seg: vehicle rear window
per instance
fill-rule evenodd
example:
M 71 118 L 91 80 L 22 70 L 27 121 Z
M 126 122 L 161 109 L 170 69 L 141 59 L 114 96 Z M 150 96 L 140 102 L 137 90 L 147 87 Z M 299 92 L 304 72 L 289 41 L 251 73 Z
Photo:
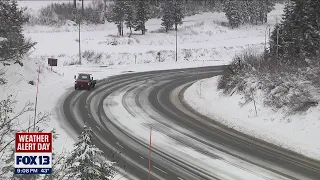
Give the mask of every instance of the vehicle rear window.
M 78 79 L 87 80 L 89 79 L 89 76 L 83 75 L 79 75 Z

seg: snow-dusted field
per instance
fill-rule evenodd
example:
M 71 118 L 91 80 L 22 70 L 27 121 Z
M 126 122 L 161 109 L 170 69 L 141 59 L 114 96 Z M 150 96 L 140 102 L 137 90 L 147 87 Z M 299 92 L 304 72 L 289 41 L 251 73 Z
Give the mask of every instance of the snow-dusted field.
M 210 60 L 219 60 L 227 62 L 237 53 L 246 48 L 250 47 L 260 52 L 263 48 L 265 43 L 265 37 L 269 35 L 267 25 L 257 25 L 259 26 L 246 25 L 236 30 L 220 25 L 227 22 L 223 13 L 204 13 L 185 18 L 183 24 L 179 29 L 177 34 L 178 40 L 178 61 L 185 61 Z M 148 63 L 159 61 L 158 52 L 160 52 L 160 61 L 171 61 L 175 60 L 175 32 L 164 33 L 160 27 L 161 21 L 158 19 L 151 19 L 145 24 L 149 32 L 143 36 L 137 31 L 131 38 L 127 37 L 129 30 L 125 28 L 125 37 L 117 37 L 117 32 L 116 25 L 112 23 L 107 23 L 103 25 L 92 26 L 88 25 L 82 25 L 81 32 L 82 52 L 86 51 L 93 51 L 100 56 L 97 59 L 95 56 L 83 61 L 83 63 L 106 65 L 121 64 Z M 31 38 L 38 43 L 32 55 L 35 58 L 46 58 L 51 56 L 59 58 L 59 65 L 61 66 L 73 63 L 78 60 L 78 26 L 71 22 L 67 22 L 64 26 L 60 27 L 32 26 L 25 26 L 25 32 L 26 36 Z M 275 11 L 269 14 L 269 25 L 275 24 L 276 19 L 282 11 L 283 5 L 278 5 Z

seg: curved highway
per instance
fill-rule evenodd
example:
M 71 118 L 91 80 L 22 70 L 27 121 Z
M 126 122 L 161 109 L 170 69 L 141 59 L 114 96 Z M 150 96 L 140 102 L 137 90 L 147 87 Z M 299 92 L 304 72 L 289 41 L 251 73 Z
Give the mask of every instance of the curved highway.
M 122 74 L 98 81 L 95 89 L 90 91 L 81 91 L 70 88 L 70 94 L 66 95 L 61 110 L 65 120 L 76 133 L 80 134 L 85 121 L 93 129 L 95 138 L 94 142 L 106 155 L 109 159 L 117 162 L 119 167 L 127 172 L 129 179 L 148 179 L 148 167 L 149 145 L 148 128 L 152 126 L 155 139 L 152 144 L 151 179 L 182 180 L 200 180 L 204 179 L 223 180 L 255 180 L 264 179 L 271 180 L 278 179 L 285 180 L 289 179 L 296 180 L 320 179 L 320 162 L 311 159 L 235 131 L 224 126 L 209 118 L 198 113 L 187 105 L 183 99 L 183 92 L 195 81 L 221 74 L 224 66 L 207 67 Z

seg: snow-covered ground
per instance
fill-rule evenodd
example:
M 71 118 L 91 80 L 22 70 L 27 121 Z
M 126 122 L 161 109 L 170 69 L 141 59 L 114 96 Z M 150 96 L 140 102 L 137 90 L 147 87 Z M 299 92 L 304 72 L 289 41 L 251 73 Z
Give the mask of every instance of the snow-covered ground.
M 7 38 L 0 37 L 0 42 L 3 41 L 7 40 L 5 39 Z
M 88 66 L 76 66 L 54 67 L 52 72 L 49 67 L 43 64 L 43 60 L 25 59 L 23 68 L 18 64 L 12 64 L 9 66 L 4 66 L 0 63 L 0 70 L 4 70 L 6 80 L 7 78 L 8 83 L 0 86 L 0 96 L 1 100 L 12 94 L 18 102 L 15 107 L 15 112 L 19 112 L 28 101 L 35 102 L 36 89 L 36 85 L 31 85 L 27 83 L 31 81 L 37 82 L 37 71 L 40 65 L 40 77 L 37 112 L 43 112 L 47 111 L 52 113 L 51 119 L 48 123 L 48 126 L 44 127 L 45 130 L 49 131 L 55 128 L 59 137 L 53 144 L 55 152 L 59 153 L 63 151 L 69 151 L 73 148 L 77 135 L 69 133 L 71 132 L 64 123 L 61 123 L 61 119 L 57 119 L 60 117 L 57 113 L 56 108 L 61 105 L 60 97 L 64 95 L 69 90 L 73 91 L 74 80 L 73 76 L 81 72 L 85 72 L 92 73 L 95 79 L 101 79 L 113 75 L 121 74 L 130 71 L 140 72 L 143 71 L 169 69 L 179 68 L 198 67 L 202 66 L 202 63 L 196 62 L 165 63 L 130 65 L 115 65 L 110 67 Z M 34 112 L 29 112 L 20 117 L 20 122 L 22 127 L 26 127 L 28 124 L 28 118 L 33 117 Z M 205 65 L 217 65 L 221 62 L 206 62 Z M 124 180 L 126 178 L 120 177 Z
M 259 167 L 237 158 L 224 152 L 220 151 L 216 149 L 189 137 L 185 134 L 207 141 L 186 129 L 180 128 L 168 119 L 160 115 L 148 105 L 148 102 L 142 97 L 138 99 L 141 107 L 137 107 L 135 106 L 137 99 L 135 99 L 134 92 L 127 93 L 127 90 L 135 86 L 138 90 L 146 85 L 142 82 L 137 82 L 137 84 L 123 88 L 122 91 L 118 91 L 113 93 L 104 100 L 104 108 L 106 113 L 111 120 L 124 131 L 131 136 L 145 143 L 149 142 L 150 127 L 152 127 L 152 147 L 157 150 L 168 153 L 171 156 L 189 164 L 191 166 L 196 169 L 200 169 L 204 174 L 211 175 L 208 179 L 213 176 L 219 179 L 234 180 L 246 180 L 250 179 L 254 180 L 265 179 L 288 179 L 285 177 L 281 177 L 273 172 Z M 148 96 L 147 92 L 153 87 L 150 87 L 140 94 Z M 142 154 L 147 154 L 147 149 L 142 149 L 138 151 Z M 159 157 L 152 157 L 152 161 L 157 161 Z M 147 114 L 148 113 L 152 114 L 152 118 Z M 123 139 L 127 142 L 130 142 L 130 140 Z
M 48 111 L 53 113 L 52 121 L 51 119 L 47 130 L 54 128 L 58 129 L 58 133 L 61 138 L 55 143 L 56 147 L 60 147 L 67 150 L 72 148 L 73 140 L 72 138 L 68 138 L 68 134 L 63 131 L 64 127 L 59 124 L 60 121 L 56 119 L 55 107 L 60 105 L 60 97 L 68 91 L 73 89 L 74 81 L 73 76 L 81 72 L 92 73 L 94 78 L 98 80 L 113 75 L 121 74 L 130 71 L 139 72 L 144 71 L 168 69 L 180 68 L 197 67 L 202 66 L 202 63 L 197 62 L 189 63 L 184 62 L 178 63 L 162 63 L 152 64 L 130 65 L 115 65 L 110 67 L 88 66 L 81 66 L 53 67 L 51 72 L 51 68 L 41 63 L 41 59 L 37 61 L 29 59 L 25 61 L 23 68 L 18 64 L 12 64 L 9 66 L 4 66 L 0 63 L 0 67 L 5 73 L 5 77 L 8 83 L 0 86 L 1 94 L 1 100 L 12 94 L 18 102 L 15 108 L 17 113 L 24 106 L 27 101 L 35 102 L 36 90 L 36 85 L 32 85 L 28 84 L 29 81 L 33 81 L 37 83 L 38 71 L 40 65 L 40 68 L 38 102 L 37 111 L 42 112 Z M 204 65 L 219 65 L 219 62 L 208 62 Z M 26 119 L 34 114 L 30 113 L 26 113 L 22 118 Z
M 112 22 L 95 26 L 85 25 L 81 26 L 81 49 L 83 54 L 87 50 L 87 56 L 83 58 L 81 66 L 68 66 L 78 61 L 78 28 L 71 21 L 62 27 L 30 26 L 24 26 L 25 35 L 38 43 L 27 58 L 23 60 L 24 66 L 20 67 L 17 63 L 6 66 L 0 65 L 0 70 L 6 72 L 5 77 L 9 83 L 5 85 L 0 85 L 0 99 L 4 99 L 9 94 L 16 94 L 17 103 L 16 112 L 28 101 L 35 102 L 36 86 L 27 83 L 32 80 L 37 82 L 37 68 L 41 67 L 38 101 L 38 112 L 49 111 L 54 114 L 47 129 L 56 128 L 60 138 L 54 144 L 55 150 L 59 151 L 71 149 L 75 139 L 67 134 L 64 125 L 60 123 L 55 110 L 56 106 L 61 105 L 59 99 L 73 84 L 73 75 L 79 72 L 88 72 L 93 74 L 94 78 L 99 79 L 112 75 L 120 74 L 126 71 L 142 71 L 215 65 L 227 64 L 235 54 L 248 47 L 255 48 L 258 52 L 262 51 L 265 41 L 265 36 L 269 26 L 265 25 L 252 26 L 246 25 L 234 30 L 221 25 L 227 21 L 223 13 L 205 13 L 185 18 L 183 24 L 178 31 L 178 62 L 175 62 L 175 32 L 164 33 L 160 27 L 160 20 L 152 19 L 147 22 L 148 31 L 146 35 L 135 34 L 131 37 L 116 37 L 117 28 Z M 30 12 L 35 13 L 42 7 L 54 1 L 17 1 L 22 6 L 27 6 Z M 270 28 L 276 21 L 276 17 L 280 18 L 282 11 L 283 5 L 277 5 L 276 10 L 269 14 L 269 22 Z M 58 67 L 53 67 L 54 73 L 47 67 L 47 57 L 53 57 L 58 59 Z M 33 116 L 33 113 L 28 113 L 20 119 L 26 119 Z M 160 51 L 160 63 L 157 55 Z M 91 57 L 90 52 L 95 52 Z
M 235 30 L 222 26 L 221 23 L 227 21 L 223 13 L 204 13 L 193 16 L 184 18 L 184 24 L 179 28 L 178 35 L 178 63 L 175 62 L 174 54 L 175 50 L 175 32 L 164 33 L 160 31 L 160 20 L 156 19 L 152 19 L 147 22 L 148 33 L 144 36 L 138 35 L 134 35 L 130 38 L 126 37 L 116 37 L 116 26 L 112 23 L 107 23 L 103 25 L 92 26 L 86 25 L 82 26 L 81 40 L 82 51 L 91 50 L 97 54 L 102 53 L 101 58 L 90 57 L 94 60 L 90 62 L 83 57 L 82 66 L 69 66 L 68 64 L 78 60 L 78 31 L 77 26 L 73 26 L 71 22 L 60 28 L 41 26 L 28 26 L 24 29 L 25 35 L 37 43 L 34 50 L 30 54 L 23 62 L 25 66 L 21 67 L 17 64 L 9 66 L 0 66 L 6 73 L 6 79 L 10 82 L 4 86 L 0 86 L 3 93 L 0 96 L 1 100 L 13 92 L 17 93 L 18 106 L 22 107 L 26 101 L 35 102 L 36 87 L 27 83 L 32 80 L 37 82 L 37 71 L 39 64 L 41 67 L 38 106 L 38 111 L 50 111 L 54 112 L 54 109 L 59 97 L 65 93 L 67 87 L 72 87 L 73 81 L 73 75 L 79 72 L 92 72 L 95 78 L 104 78 L 108 76 L 118 74 L 124 71 L 145 71 L 157 69 L 161 69 L 191 67 L 226 64 L 229 62 L 234 54 L 248 47 L 255 47 L 257 51 L 260 51 L 264 44 L 266 29 L 267 25 L 263 25 L 255 26 L 247 25 Z M 36 11 L 50 2 L 26 1 L 18 1 L 21 6 L 25 6 Z M 283 5 L 277 5 L 276 10 L 269 14 L 269 25 L 274 24 L 276 19 L 282 12 Z M 57 145 L 65 144 L 68 150 L 71 147 L 66 133 L 59 131 L 62 141 L 56 141 L 57 147 L 65 147 Z M 47 57 L 53 57 L 58 59 L 58 67 L 53 67 L 54 73 L 47 69 Z M 60 125 L 53 119 L 50 126 L 61 130 Z M 160 63 L 158 61 L 156 53 L 161 51 Z M 120 45 L 112 45 L 108 42 L 116 42 Z M 109 67 L 99 67 L 99 65 L 106 65 Z
M 183 24 L 179 29 L 177 34 L 178 40 L 178 61 L 185 61 L 208 60 L 218 60 L 229 61 L 236 53 L 241 51 L 245 48 L 251 47 L 261 52 L 265 43 L 266 31 L 268 37 L 268 30 L 267 25 L 257 25 L 259 26 L 246 25 L 234 30 L 222 25 L 228 21 L 223 13 L 204 13 L 185 18 Z M 108 23 L 96 26 L 84 25 L 81 28 L 81 46 L 82 52 L 87 51 L 91 51 L 96 52 L 94 56 L 89 58 L 89 61 L 85 59 L 82 63 L 106 65 L 120 64 L 149 63 L 159 61 L 158 52 L 160 52 L 160 61 L 171 61 L 175 60 L 175 33 L 173 30 L 166 34 L 160 27 L 161 21 L 158 19 L 152 19 L 146 22 L 148 33 L 143 36 L 138 33 L 130 37 L 117 37 L 117 32 L 116 25 L 112 23 Z M 68 21 L 64 26 L 60 27 L 32 26 L 25 26 L 25 35 L 38 43 L 32 55 L 35 58 L 46 58 L 52 56 L 59 58 L 59 65 L 66 65 L 74 63 L 78 60 L 78 26 L 72 22 Z M 276 19 L 282 12 L 283 5 L 278 5 L 275 11 L 269 14 L 269 25 L 275 24 Z M 125 34 L 129 33 L 129 29 L 125 29 Z M 97 59 L 96 55 L 99 55 Z
M 313 158 L 320 159 L 320 146 L 319 142 L 320 134 L 319 130 L 320 126 L 320 106 L 310 108 L 308 111 L 302 114 L 291 115 L 287 115 L 280 111 L 274 111 L 270 108 L 264 106 L 262 97 L 259 91 L 255 94 L 253 96 L 256 102 L 257 114 L 253 102 L 246 103 L 242 95 L 234 94 L 232 96 L 224 95 L 221 91 L 217 90 L 217 85 L 219 77 L 214 77 L 197 82 L 187 89 L 184 95 L 186 102 L 192 107 L 201 113 L 218 121 L 230 127 L 242 132 L 275 144 L 281 147 L 287 148 L 302 154 Z

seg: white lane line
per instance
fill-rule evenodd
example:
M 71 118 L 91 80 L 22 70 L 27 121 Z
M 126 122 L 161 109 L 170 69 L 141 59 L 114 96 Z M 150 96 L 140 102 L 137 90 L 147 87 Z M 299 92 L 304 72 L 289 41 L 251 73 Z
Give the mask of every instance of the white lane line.
M 141 159 L 145 159 L 141 156 L 140 157 Z
M 154 168 L 166 174 L 168 173 L 155 166 L 153 166 Z
M 88 116 L 91 118 L 90 114 L 88 112 Z
M 101 130 L 97 125 L 96 127 L 100 132 Z
M 181 180 L 185 180 L 179 177 L 177 177 L 177 179 Z
M 119 142 L 115 143 L 120 147 L 123 148 L 123 146 L 121 146 Z

